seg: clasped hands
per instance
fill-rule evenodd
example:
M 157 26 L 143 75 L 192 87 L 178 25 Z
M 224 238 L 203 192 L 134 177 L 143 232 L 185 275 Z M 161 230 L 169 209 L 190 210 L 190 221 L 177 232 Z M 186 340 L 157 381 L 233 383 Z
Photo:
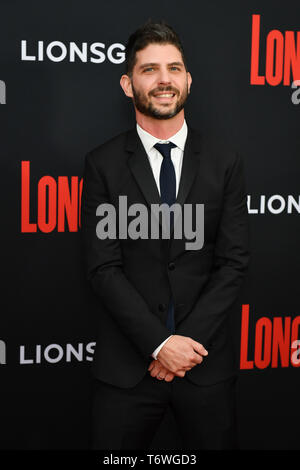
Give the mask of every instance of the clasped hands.
M 203 356 L 209 355 L 203 345 L 189 337 L 177 335 L 173 335 L 164 345 L 159 352 L 157 356 L 157 360 L 153 359 L 148 368 L 151 376 L 155 377 L 159 380 L 164 380 L 168 382 L 172 381 L 175 376 L 184 377 L 186 371 L 191 370 L 195 365 L 200 364 L 203 360 Z

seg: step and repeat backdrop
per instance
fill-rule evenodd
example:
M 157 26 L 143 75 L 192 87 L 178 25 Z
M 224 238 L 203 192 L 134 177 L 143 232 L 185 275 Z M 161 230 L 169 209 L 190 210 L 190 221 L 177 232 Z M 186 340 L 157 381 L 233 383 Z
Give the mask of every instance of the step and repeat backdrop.
M 97 300 L 84 278 L 80 246 L 80 207 L 84 158 L 88 151 L 117 134 L 134 126 L 135 118 L 132 102 L 123 93 L 118 80 L 124 72 L 125 46 L 128 36 L 149 18 L 167 21 L 179 34 L 183 43 L 193 81 L 185 112 L 187 122 L 193 127 L 227 141 L 241 153 L 245 164 L 252 257 L 250 268 L 232 316 L 232 328 L 239 370 L 237 395 L 239 436 L 241 449 L 299 449 L 300 317 L 299 285 L 300 139 L 300 2 L 269 2 L 243 1 L 187 2 L 153 1 L 149 3 L 113 1 L 61 2 L 53 0 L 48 2 L 26 1 L 1 2 L 0 57 L 0 125 L 2 245 L 1 257 L 0 397 L 1 449 L 87 449 L 89 444 L 90 404 L 92 379 L 90 370 L 97 339 L 97 317 L 100 313 Z M 180 442 L 174 418 L 169 412 L 157 433 L 154 444 L 164 449 L 174 448 Z

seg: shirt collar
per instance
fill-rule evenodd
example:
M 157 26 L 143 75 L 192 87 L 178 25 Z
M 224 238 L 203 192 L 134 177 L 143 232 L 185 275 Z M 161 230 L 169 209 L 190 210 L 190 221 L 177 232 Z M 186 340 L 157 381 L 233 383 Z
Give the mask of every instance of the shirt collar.
M 172 136 L 167 140 L 162 140 L 155 137 L 143 129 L 136 122 L 136 128 L 139 136 L 142 142 L 147 153 L 151 150 L 156 143 L 165 143 L 171 141 L 184 152 L 184 148 L 187 136 L 188 131 L 187 124 L 184 118 L 184 122 L 181 128 L 177 133 Z

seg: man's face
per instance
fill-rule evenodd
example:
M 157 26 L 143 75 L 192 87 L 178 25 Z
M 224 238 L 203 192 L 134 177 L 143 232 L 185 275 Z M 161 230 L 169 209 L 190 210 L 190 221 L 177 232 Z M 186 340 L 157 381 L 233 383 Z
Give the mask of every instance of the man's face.
M 180 51 L 174 46 L 170 44 L 150 44 L 144 49 L 136 53 L 137 62 L 134 67 L 131 82 L 132 97 L 136 108 L 143 114 L 158 119 L 170 119 L 179 113 L 183 108 L 188 95 L 191 83 L 191 75 L 187 73 L 183 63 Z

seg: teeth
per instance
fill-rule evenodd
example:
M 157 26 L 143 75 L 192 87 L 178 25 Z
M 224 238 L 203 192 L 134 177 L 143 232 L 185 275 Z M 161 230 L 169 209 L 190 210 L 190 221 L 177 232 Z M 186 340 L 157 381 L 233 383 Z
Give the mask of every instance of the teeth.
M 174 95 L 172 94 L 162 94 L 158 95 L 155 96 L 159 97 L 171 97 Z

